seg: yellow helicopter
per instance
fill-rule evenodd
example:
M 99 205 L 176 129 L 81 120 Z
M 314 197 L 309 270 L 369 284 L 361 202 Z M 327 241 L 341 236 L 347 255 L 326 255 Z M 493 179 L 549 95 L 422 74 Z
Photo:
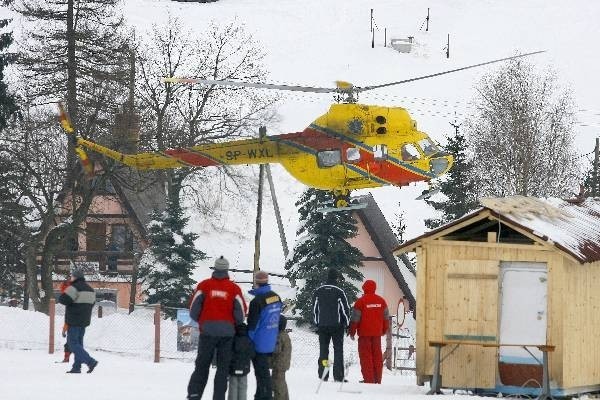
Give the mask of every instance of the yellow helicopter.
M 264 136 L 257 138 L 230 141 L 169 150 L 134 154 L 124 154 L 78 136 L 74 137 L 77 152 L 84 168 L 92 168 L 83 148 L 95 151 L 126 165 L 141 170 L 187 167 L 206 167 L 224 165 L 279 163 L 296 179 L 308 186 L 334 192 L 334 207 L 341 209 L 348 208 L 350 191 L 355 189 L 372 188 L 388 185 L 403 186 L 413 182 L 429 181 L 446 173 L 453 164 L 453 156 L 445 152 L 424 133 L 418 130 L 416 123 L 404 108 L 365 105 L 357 103 L 357 94 L 371 90 L 429 78 L 480 66 L 541 53 L 538 51 L 490 61 L 442 72 L 374 86 L 356 87 L 349 83 L 338 81 L 335 88 L 326 88 L 219 80 L 196 79 L 171 77 L 163 80 L 168 83 L 240 86 L 247 87 L 322 93 L 333 93 L 344 98 L 344 102 L 331 105 L 329 111 L 318 118 L 301 132 Z M 61 107 L 60 120 L 65 132 L 74 135 L 74 130 L 64 109 Z

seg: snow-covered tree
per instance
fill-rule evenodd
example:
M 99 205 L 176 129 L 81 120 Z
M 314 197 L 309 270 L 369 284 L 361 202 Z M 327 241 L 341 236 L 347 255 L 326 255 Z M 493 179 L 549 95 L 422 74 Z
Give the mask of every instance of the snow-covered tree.
M 0 35 L 0 131 L 6 127 L 8 118 L 17 111 L 17 107 L 14 95 L 9 92 L 7 84 L 4 81 L 4 68 L 9 64 L 10 58 L 9 54 L 7 50 L 13 41 L 12 32 L 2 32 Z M 7 19 L 0 19 L 0 29 L 4 30 L 10 21 Z M 4 0 L 0 0 L 0 6 L 11 3 L 10 1 Z
M 573 141 L 574 106 L 568 91 L 559 88 L 553 73 L 536 71 L 525 59 L 510 60 L 498 70 L 485 76 L 477 87 L 479 94 L 475 101 L 475 115 L 466 122 L 467 135 L 474 155 L 474 165 L 481 196 L 501 196 L 516 195 L 545 197 L 554 196 L 569 196 L 578 186 L 580 173 Z
M 361 281 L 363 276 L 359 269 L 362 264 L 361 260 L 363 256 L 360 250 L 349 244 L 347 240 L 357 235 L 356 221 L 349 211 L 324 213 L 317 211 L 325 204 L 333 203 L 333 197 L 330 192 L 309 188 L 302 195 L 295 205 L 299 207 L 300 221 L 300 226 L 297 231 L 298 239 L 295 245 L 293 253 L 286 262 L 285 267 L 288 272 L 288 277 L 299 284 L 295 305 L 294 313 L 299 313 L 303 323 L 312 321 L 312 296 L 315 290 L 326 281 L 329 268 L 335 268 L 343 277 L 338 284 L 344 290 L 350 303 L 355 301 L 358 291 L 351 281 Z
M 474 175 L 473 161 L 469 159 L 467 152 L 468 143 L 466 138 L 457 128 L 453 137 L 450 137 L 444 149 L 454 156 L 454 164 L 448 173 L 435 185 L 445 197 L 443 201 L 432 199 L 428 199 L 425 201 L 437 211 L 441 213 L 441 217 L 426 219 L 425 224 L 427 228 L 433 229 L 459 218 L 478 207 L 477 187 Z
M 195 283 L 191 276 L 196 262 L 206 258 L 206 254 L 195 247 L 194 242 L 198 235 L 191 232 L 184 232 L 189 218 L 184 216 L 184 211 L 179 205 L 179 201 L 168 200 L 166 209 L 163 213 L 156 212 L 152 215 L 152 219 L 147 228 L 150 242 L 150 246 L 145 252 L 140 263 L 140 277 L 144 282 L 144 292 L 148 295 L 147 302 L 151 304 L 159 303 L 166 308 L 166 314 L 173 319 L 177 311 L 171 308 L 186 308 Z

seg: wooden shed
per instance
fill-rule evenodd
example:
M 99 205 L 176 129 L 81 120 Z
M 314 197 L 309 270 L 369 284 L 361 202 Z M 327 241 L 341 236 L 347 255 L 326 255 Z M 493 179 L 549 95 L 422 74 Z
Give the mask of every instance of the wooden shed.
M 600 390 L 600 277 L 600 199 L 579 199 L 573 200 L 543 199 L 516 196 L 481 200 L 482 208 L 448 224 L 403 244 L 394 251 L 396 255 L 412 251 L 417 253 L 417 335 L 416 352 L 417 383 L 421 385 L 433 376 L 435 350 L 431 342 L 441 343 L 441 387 L 467 389 L 476 392 L 500 392 L 506 394 L 537 394 L 542 383 L 541 352 L 535 345 L 553 345 L 555 350 L 549 353 L 549 385 L 552 395 L 558 396 Z

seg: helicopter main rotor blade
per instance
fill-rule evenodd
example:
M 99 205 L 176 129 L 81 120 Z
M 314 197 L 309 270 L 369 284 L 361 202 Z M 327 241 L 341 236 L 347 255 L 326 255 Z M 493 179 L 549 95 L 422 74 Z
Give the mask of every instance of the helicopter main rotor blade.
M 384 84 L 370 86 L 360 87 L 355 88 L 355 92 L 363 92 L 369 90 L 386 87 L 392 86 L 415 81 L 421 80 L 443 75 L 477 67 L 500 62 L 542 53 L 546 50 L 540 50 L 542 51 L 537 51 L 518 55 L 494 60 L 476 64 L 454 69 L 450 70 L 427 75 Z
M 215 85 L 232 86 L 245 87 L 269 89 L 295 91 L 321 93 L 331 93 L 339 90 L 336 88 L 326 88 L 303 86 L 285 85 L 261 83 L 255 83 L 238 81 L 224 80 L 213 80 L 193 78 L 182 78 L 172 77 L 170 78 L 164 78 L 162 82 L 171 83 L 204 84 L 205 85 Z

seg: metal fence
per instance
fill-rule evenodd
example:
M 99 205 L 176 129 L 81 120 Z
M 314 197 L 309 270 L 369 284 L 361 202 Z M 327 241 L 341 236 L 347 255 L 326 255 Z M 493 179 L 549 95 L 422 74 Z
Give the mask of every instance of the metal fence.
M 95 306 L 90 326 L 86 331 L 85 340 L 86 348 L 92 352 L 106 352 L 145 359 L 158 362 L 162 359 L 177 359 L 191 362 L 196 358 L 197 345 L 194 341 L 194 333 L 178 324 L 176 320 L 165 318 L 165 310 L 158 305 L 146 306 L 136 306 L 132 314 L 126 310 L 100 304 Z M 0 347 L 15 349 L 44 349 L 61 357 L 66 339 L 61 336 L 64 322 L 64 306 L 51 302 L 50 315 L 31 311 L 25 312 L 19 309 L 7 310 L 8 320 L 0 330 Z M 292 367 L 318 366 L 319 346 L 318 335 L 306 327 L 297 326 L 294 320 L 290 320 L 288 326 L 292 343 Z M 407 331 L 392 329 L 392 331 L 401 333 L 392 337 L 391 345 L 392 359 L 391 367 L 399 374 L 414 374 L 414 337 Z M 347 367 L 359 364 L 357 342 L 345 336 L 344 351 L 344 358 Z M 386 341 L 382 339 L 382 350 L 386 349 Z M 333 358 L 332 348 L 329 357 Z

